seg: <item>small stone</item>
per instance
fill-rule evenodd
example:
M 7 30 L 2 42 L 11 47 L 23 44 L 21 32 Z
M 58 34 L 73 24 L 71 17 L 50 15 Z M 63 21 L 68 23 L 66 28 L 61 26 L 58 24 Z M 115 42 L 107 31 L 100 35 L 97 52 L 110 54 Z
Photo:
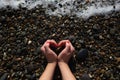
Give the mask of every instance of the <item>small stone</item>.
M 33 42 L 30 40 L 29 39 L 28 44 L 31 44 Z
M 16 58 L 16 61 L 21 61 L 23 59 L 21 58 Z
M 40 75 L 40 73 L 36 73 L 36 77 L 39 77 Z
M 5 16 L 1 16 L 1 21 L 5 22 L 4 21 L 6 20 Z
M 52 36 L 53 37 L 57 34 L 53 33 Z
M 89 69 L 90 72 L 94 72 L 96 70 L 96 66 L 95 68 L 92 64 Z
M 19 54 L 23 51 L 21 49 L 17 49 L 17 53 Z
M 88 54 L 88 50 L 86 49 L 82 49 L 78 52 L 77 57 L 77 58 L 79 61 L 83 61 L 87 58 Z
M 36 78 L 36 74 L 35 73 L 31 76 L 31 80 L 34 80 Z
M 26 34 L 25 30 L 24 32 L 23 30 L 21 33 L 22 36 L 25 36 Z
M 120 62 L 120 57 L 118 57 L 116 58 L 117 62 Z
M 79 40 L 79 42 L 83 44 L 84 42 L 84 40 Z
M 4 73 L 0 78 L 0 80 L 7 80 L 8 74 L 9 73 Z
M 63 4 L 58 4 L 61 9 L 62 5 Z
M 101 35 L 99 35 L 99 39 L 103 39 L 105 38 Z
M 117 68 L 118 69 L 120 70 L 120 65 L 118 65 Z
M 88 74 L 90 78 L 94 77 L 90 74 Z
M 113 27 L 111 30 L 110 28 L 110 33 L 113 34 L 115 34 L 116 31 Z
M 36 51 L 38 53 L 42 52 L 41 51 L 39 46 Z
M 16 40 L 17 43 L 21 43 L 21 40 Z
M 91 0 L 86 0 L 86 3 L 89 3 L 90 1 Z
M 3 36 L 1 34 L 0 37 L 0 43 L 2 40 Z
M 81 78 L 81 80 L 91 80 L 89 75 L 86 73 L 84 73 Z
M 100 52 L 100 55 L 104 56 L 105 54 L 105 52 Z
M 6 60 L 7 56 L 7 53 L 5 51 L 3 55 L 3 60 Z
M 77 80 L 81 80 L 79 76 L 76 76 L 76 78 Z
M 31 75 L 26 75 L 26 78 L 31 79 Z
M 105 71 L 105 69 L 101 69 L 100 72 L 101 73 L 103 74 Z

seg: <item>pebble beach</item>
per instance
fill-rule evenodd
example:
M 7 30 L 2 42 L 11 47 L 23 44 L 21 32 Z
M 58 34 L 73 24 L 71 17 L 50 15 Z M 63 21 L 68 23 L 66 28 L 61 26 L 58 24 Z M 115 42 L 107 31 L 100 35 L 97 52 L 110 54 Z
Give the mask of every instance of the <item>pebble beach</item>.
M 75 15 L 63 15 L 61 14 L 57 15 L 59 16 L 46 14 L 46 9 L 40 6 L 30 9 L 24 8 L 26 7 L 21 7 L 18 9 L 14 9 L 8 6 L 5 8 L 0 8 L 0 80 L 38 80 L 40 76 L 44 70 L 47 63 L 44 56 L 40 50 L 40 48 L 44 43 L 45 41 L 49 39 L 53 39 L 57 42 L 58 42 L 65 39 L 69 39 L 75 48 L 75 53 L 73 58 L 73 62 L 76 64 L 72 65 L 73 70 L 73 74 L 74 74 L 77 80 L 120 80 L 120 10 L 115 11 L 113 10 L 108 13 L 104 14 L 100 14 L 92 15 L 86 18 L 79 17 Z M 81 62 L 79 59 L 78 54 L 81 49 L 85 49 L 88 50 L 88 55 L 85 60 L 84 58 Z M 56 75 L 57 76 L 54 80 L 59 80 L 60 76 L 61 75 Z M 88 3 L 90 3 L 89 0 Z

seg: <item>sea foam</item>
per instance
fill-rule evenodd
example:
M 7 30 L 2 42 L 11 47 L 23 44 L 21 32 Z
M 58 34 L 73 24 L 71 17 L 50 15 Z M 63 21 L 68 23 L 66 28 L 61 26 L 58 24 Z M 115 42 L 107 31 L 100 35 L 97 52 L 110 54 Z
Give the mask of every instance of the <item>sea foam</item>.
M 93 15 L 98 14 L 104 14 L 108 13 L 112 11 L 119 11 L 120 9 L 120 0 L 0 0 L 0 8 L 6 8 L 7 6 L 11 6 L 10 7 L 15 9 L 19 9 L 19 6 L 24 7 L 26 7 L 28 9 L 32 9 L 38 6 L 39 5 L 43 6 L 41 7 L 45 9 L 46 14 L 58 16 L 61 15 L 75 15 L 79 17 L 88 18 Z

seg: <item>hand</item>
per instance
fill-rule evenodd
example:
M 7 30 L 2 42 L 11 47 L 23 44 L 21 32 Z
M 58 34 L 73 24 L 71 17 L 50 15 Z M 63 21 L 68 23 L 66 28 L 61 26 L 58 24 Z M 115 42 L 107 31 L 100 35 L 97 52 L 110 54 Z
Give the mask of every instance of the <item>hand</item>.
M 69 60 L 73 54 L 74 50 L 75 50 L 70 41 L 68 40 L 63 40 L 59 42 L 58 46 L 65 46 L 65 47 L 62 52 L 58 55 L 58 60 L 59 62 L 63 62 L 68 63 L 69 61 Z
M 47 40 L 43 45 L 41 48 L 41 50 L 45 56 L 48 62 L 48 63 L 52 63 L 57 62 L 57 57 L 56 53 L 52 50 L 50 49 L 50 45 L 57 46 L 57 43 L 53 40 Z

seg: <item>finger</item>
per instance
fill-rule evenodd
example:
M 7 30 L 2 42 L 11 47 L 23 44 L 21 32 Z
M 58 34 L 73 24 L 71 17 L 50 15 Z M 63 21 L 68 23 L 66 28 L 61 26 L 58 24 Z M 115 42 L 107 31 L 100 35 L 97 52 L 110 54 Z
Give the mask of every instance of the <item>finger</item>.
M 46 42 L 44 46 L 46 52 L 47 50 L 48 52 L 49 48 L 50 43 Z
M 74 53 L 75 49 L 73 46 L 70 46 L 70 49 L 71 53 Z
M 69 40 L 63 40 L 59 42 L 58 45 L 58 46 L 62 46 L 66 45 L 66 42 L 70 43 L 69 42 Z
M 56 48 L 57 44 L 55 40 L 47 40 L 47 44 L 48 43 L 51 45 L 55 46 Z
M 61 52 L 63 53 L 67 53 L 70 49 L 70 45 L 67 43 L 66 42 L 66 46 L 65 49 Z
M 54 53 L 55 55 L 55 52 L 54 51 L 50 49 L 49 45 L 51 44 L 47 43 L 46 42 L 46 46 L 43 47 L 45 47 L 45 51 L 48 53 Z
M 52 45 L 56 47 L 57 47 L 57 44 L 55 40 L 51 40 L 50 43 L 50 45 Z
M 70 48 L 71 52 L 75 52 L 73 51 L 75 50 L 71 42 L 68 44 L 70 44 Z
M 43 45 L 40 49 L 43 53 L 45 53 L 45 49 Z
M 70 44 L 68 43 L 66 43 L 66 49 L 65 47 L 66 51 L 68 51 L 70 50 Z

